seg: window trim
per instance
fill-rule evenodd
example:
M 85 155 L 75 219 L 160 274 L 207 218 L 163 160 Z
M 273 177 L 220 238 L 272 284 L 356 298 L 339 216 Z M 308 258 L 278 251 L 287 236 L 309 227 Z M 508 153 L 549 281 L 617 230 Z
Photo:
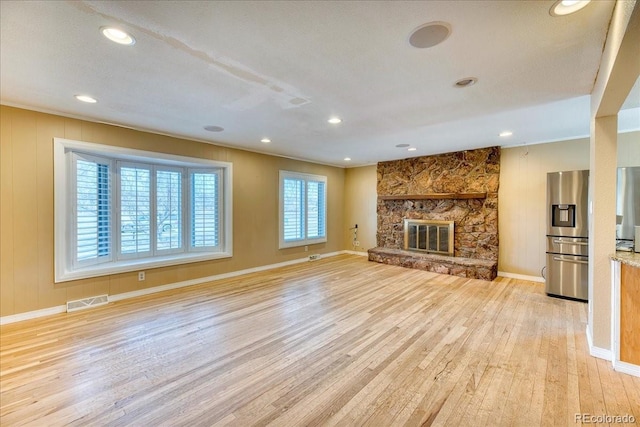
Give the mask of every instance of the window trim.
M 233 226 L 232 163 L 141 150 L 59 138 L 53 138 L 54 171 L 54 279 L 55 283 L 107 275 L 216 259 L 233 257 Z M 96 264 L 89 266 L 72 266 L 73 248 L 71 217 L 71 199 L 74 195 L 70 180 L 73 174 L 72 163 L 68 159 L 68 152 L 82 153 L 90 156 L 105 157 L 114 160 L 138 163 L 149 163 L 187 168 L 220 168 L 222 183 L 220 196 L 223 201 L 220 210 L 222 224 L 220 229 L 222 243 L 218 252 L 185 252 L 177 254 L 164 254 L 148 258 L 122 259 L 105 264 Z M 111 238 L 111 256 L 118 249 L 114 245 L 115 238 Z
M 279 172 L 279 249 L 291 248 L 327 242 L 328 230 L 328 220 L 327 216 L 328 210 L 328 180 L 326 176 L 281 170 Z M 284 182 L 286 178 L 303 180 L 305 182 L 304 189 L 304 207 L 305 211 L 304 224 L 304 238 L 292 241 L 285 241 L 284 236 Z M 308 204 L 307 181 L 324 182 L 324 236 L 313 238 L 308 238 L 308 215 L 307 208 Z

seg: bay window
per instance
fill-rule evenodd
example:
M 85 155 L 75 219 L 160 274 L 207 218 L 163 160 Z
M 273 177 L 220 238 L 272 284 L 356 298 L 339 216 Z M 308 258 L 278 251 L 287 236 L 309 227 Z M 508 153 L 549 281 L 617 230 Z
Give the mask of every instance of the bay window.
M 54 142 L 55 176 L 55 200 L 56 282 L 176 264 L 231 256 L 231 164 L 227 163 L 66 140 L 55 138 Z

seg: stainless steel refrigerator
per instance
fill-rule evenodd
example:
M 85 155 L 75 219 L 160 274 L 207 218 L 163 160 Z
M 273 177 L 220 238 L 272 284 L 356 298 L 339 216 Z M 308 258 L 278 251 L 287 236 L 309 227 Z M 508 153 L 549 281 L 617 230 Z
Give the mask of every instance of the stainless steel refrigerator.
M 547 225 L 546 278 L 545 289 L 547 294 L 581 300 L 588 301 L 588 188 L 589 170 L 555 172 L 547 174 Z
M 616 240 L 616 246 L 617 250 L 630 251 L 634 250 L 635 231 L 636 227 L 640 226 L 640 167 L 622 167 L 617 169 L 617 186 L 616 211 L 617 217 Z M 635 241 L 635 251 L 640 253 L 640 242 Z

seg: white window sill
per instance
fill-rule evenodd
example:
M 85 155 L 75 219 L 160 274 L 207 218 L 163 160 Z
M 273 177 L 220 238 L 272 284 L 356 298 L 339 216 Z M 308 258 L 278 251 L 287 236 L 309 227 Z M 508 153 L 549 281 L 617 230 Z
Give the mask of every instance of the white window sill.
M 288 248 L 305 246 L 317 244 L 322 243 L 326 243 L 328 238 L 320 238 L 318 239 L 313 239 L 299 240 L 284 242 L 279 243 L 279 249 L 284 249 Z
M 69 281 L 115 274 L 176 265 L 232 257 L 232 252 L 210 252 L 204 253 L 200 253 L 178 254 L 168 255 L 164 257 L 155 257 L 152 259 L 141 259 L 123 260 L 116 262 L 95 265 L 79 268 L 72 271 L 64 271 L 60 272 L 56 271 L 55 283 L 65 282 Z

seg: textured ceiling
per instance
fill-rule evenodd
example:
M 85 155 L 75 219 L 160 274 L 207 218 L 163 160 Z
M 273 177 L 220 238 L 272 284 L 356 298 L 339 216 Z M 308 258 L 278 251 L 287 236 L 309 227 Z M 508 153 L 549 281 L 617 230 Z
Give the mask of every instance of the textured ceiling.
M 594 1 L 576 15 L 550 17 L 551 1 L 375 1 L 371 2 L 255 1 L 130 1 L 18 2 L 0 1 L 0 99 L 1 103 L 190 138 L 235 147 L 340 166 L 354 166 L 407 157 L 497 145 L 519 145 L 586 136 L 589 132 L 589 97 L 597 72 L 614 1 Z M 443 44 L 427 49 L 417 49 L 407 43 L 411 31 L 430 21 L 446 21 L 453 31 Z M 119 46 L 102 37 L 98 28 L 109 25 L 119 27 L 132 33 L 138 42 L 132 47 Z M 640 128 L 637 102 L 628 102 L 621 126 Z M 471 76 L 478 77 L 478 84 L 464 89 L 453 87 L 456 80 Z M 72 96 L 83 93 L 98 98 L 98 104 L 81 104 Z M 225 131 L 213 134 L 202 129 L 208 125 L 222 126 Z M 332 114 L 344 120 L 339 126 L 326 123 Z M 418 148 L 413 152 L 394 147 L 404 143 Z M 497 137 L 505 128 L 515 133 L 507 139 Z M 269 145 L 259 142 L 264 136 L 273 139 Z

